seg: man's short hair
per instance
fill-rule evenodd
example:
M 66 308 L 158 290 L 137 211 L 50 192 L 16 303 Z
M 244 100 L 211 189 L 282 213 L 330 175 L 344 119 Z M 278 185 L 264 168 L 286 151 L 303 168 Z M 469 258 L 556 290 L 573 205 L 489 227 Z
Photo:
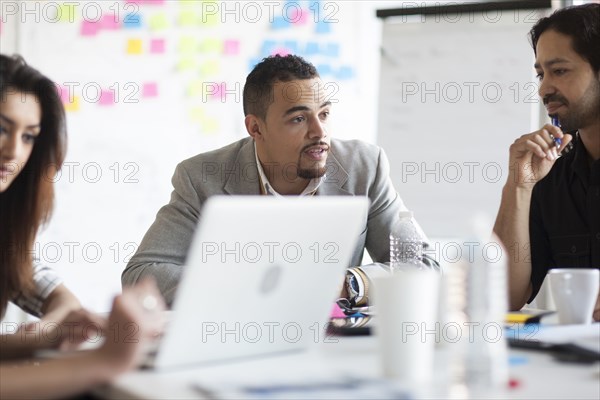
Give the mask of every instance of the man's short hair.
M 529 32 L 532 46 L 537 56 L 536 48 L 537 43 L 541 35 L 547 30 L 552 30 L 571 37 L 573 42 L 573 49 L 581 56 L 588 61 L 596 74 L 600 69 L 600 4 L 589 3 L 589 4 L 569 7 L 555 11 L 552 15 L 539 20 Z
M 310 79 L 319 77 L 317 70 L 312 64 L 306 61 L 301 57 L 294 55 L 290 55 L 284 56 L 277 55 L 264 58 L 260 63 L 255 66 L 248 76 L 243 91 L 243 105 L 244 115 L 253 114 L 264 120 L 266 116 L 267 109 L 273 100 L 273 87 L 275 82 L 288 82 L 294 80 L 299 80 Z

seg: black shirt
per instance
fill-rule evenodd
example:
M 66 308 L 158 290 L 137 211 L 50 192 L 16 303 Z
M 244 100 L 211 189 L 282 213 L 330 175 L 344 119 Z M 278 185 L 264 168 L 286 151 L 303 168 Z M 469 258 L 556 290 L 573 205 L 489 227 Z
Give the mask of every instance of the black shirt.
M 553 268 L 586 267 L 600 268 L 600 160 L 595 160 L 590 169 L 587 152 L 579 136 L 574 141 L 574 149 L 557 160 L 548 174 L 534 186 L 530 208 L 530 243 L 532 271 L 531 280 L 533 290 L 530 301 L 536 296 L 549 269 Z

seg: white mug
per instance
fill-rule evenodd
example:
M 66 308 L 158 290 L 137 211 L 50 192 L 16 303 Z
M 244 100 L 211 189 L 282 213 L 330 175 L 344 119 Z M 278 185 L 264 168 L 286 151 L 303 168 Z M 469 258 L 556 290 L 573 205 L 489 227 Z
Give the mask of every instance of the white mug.
M 600 272 L 598 269 L 586 268 L 562 268 L 549 270 L 549 275 L 551 291 L 558 315 L 559 324 L 590 324 L 592 321 L 592 316 L 597 299 L 600 286 Z
M 432 376 L 436 335 L 431 333 L 436 329 L 439 280 L 439 275 L 433 272 L 416 270 L 398 272 L 389 276 L 375 278 L 373 291 L 374 303 L 377 308 L 377 316 L 375 320 L 375 331 L 378 340 L 380 359 L 382 363 L 383 375 L 388 378 L 397 379 L 407 382 L 416 382 L 423 383 L 431 380 Z

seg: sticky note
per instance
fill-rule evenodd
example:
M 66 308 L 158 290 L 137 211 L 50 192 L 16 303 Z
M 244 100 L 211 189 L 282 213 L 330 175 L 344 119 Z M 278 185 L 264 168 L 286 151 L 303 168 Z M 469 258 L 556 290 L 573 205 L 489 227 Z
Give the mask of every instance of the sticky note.
M 205 118 L 203 122 L 201 124 L 201 128 L 203 133 L 210 134 L 217 133 L 219 129 L 219 124 L 217 119 L 213 118 Z
M 181 26 L 192 26 L 196 24 L 199 19 L 196 13 L 189 10 L 183 10 L 179 15 L 178 20 L 178 24 Z
M 218 100 L 223 101 L 226 94 L 225 92 L 226 86 L 226 82 L 222 82 L 218 84 L 213 84 L 210 88 L 210 94 L 209 92 L 210 97 L 214 100 Z
M 340 48 L 339 44 L 335 43 L 328 43 L 326 47 L 323 50 L 323 54 L 330 57 L 339 57 L 339 48 Z
M 205 39 L 207 40 L 203 40 L 200 44 L 199 50 L 202 52 L 206 52 L 221 53 L 223 50 L 223 43 L 221 40 L 217 39 Z
M 165 51 L 165 40 L 163 39 L 151 39 L 150 44 L 150 53 L 155 54 L 163 54 Z
M 79 96 L 74 96 L 73 99 L 73 101 L 68 103 L 64 104 L 64 108 L 66 112 L 76 112 L 80 110 L 80 100 Z
M 135 55 L 142 54 L 142 40 L 140 39 L 128 39 L 127 44 L 126 53 L 130 55 Z
M 154 31 L 161 30 L 168 28 L 169 24 L 167 17 L 167 15 L 163 12 L 164 13 L 159 13 L 152 16 L 149 20 L 149 25 L 150 29 Z
M 239 40 L 226 40 L 223 44 L 223 54 L 228 55 L 238 55 L 240 51 L 240 44 Z
M 143 84 L 142 91 L 142 96 L 143 98 L 156 97 L 158 96 L 158 87 L 156 82 L 146 82 Z
M 290 53 L 287 49 L 283 48 L 277 48 L 279 49 L 275 49 L 271 54 L 272 55 L 279 55 L 284 57 L 285 56 L 289 55 Z
M 197 40 L 193 37 L 189 36 L 184 37 L 180 38 L 178 46 L 178 49 L 180 53 L 189 54 L 196 53 L 196 52 L 198 48 Z
M 190 118 L 192 121 L 201 123 L 205 118 L 205 113 L 204 109 L 199 107 L 195 107 L 190 110 Z
M 101 29 L 112 30 L 116 30 L 120 28 L 120 25 L 118 17 L 113 13 L 114 14 L 109 14 L 103 15 L 100 21 L 100 25 Z
M 58 10 L 59 15 L 57 16 L 60 22 L 74 22 L 76 17 L 76 9 L 75 11 L 76 4 L 60 4 Z
M 99 24 L 96 22 L 89 21 L 85 19 L 82 22 L 81 26 L 80 33 L 83 36 L 95 36 L 99 30 Z
M 330 64 L 319 64 L 317 67 L 317 69 L 320 75 L 322 76 L 327 75 L 331 75 L 333 74 L 333 70 Z
M 165 4 L 165 0 L 145 0 L 144 3 L 148 5 L 160 6 Z
M 191 57 L 187 57 L 180 59 L 177 65 L 177 70 L 181 71 L 193 69 L 196 69 L 197 63 L 195 58 Z
M 102 89 L 98 103 L 99 104 L 104 106 L 113 105 L 115 104 L 114 94 L 112 91 Z
M 292 24 L 297 25 L 304 25 L 307 23 L 309 15 L 309 10 L 294 7 L 294 9 L 290 12 L 289 19 Z
M 346 66 L 342 66 L 338 71 L 336 75 L 336 78 L 341 80 L 350 79 L 354 76 L 354 71 L 352 67 Z
M 275 30 L 278 30 L 287 28 L 291 25 L 290 24 L 287 19 L 282 16 L 275 16 L 272 21 L 271 28 Z
M 211 60 L 201 65 L 200 69 L 200 73 L 205 76 L 208 76 L 217 74 L 220 70 L 220 65 L 218 61 L 216 60 Z
M 191 82 L 190 82 L 187 88 L 186 92 L 189 97 L 198 97 L 202 95 L 203 95 L 204 86 L 204 81 L 199 79 L 197 79 Z
M 298 41 L 294 40 L 287 40 L 283 42 L 283 46 L 286 48 L 290 51 L 290 53 L 294 54 L 298 53 Z
M 261 54 L 263 57 L 271 54 L 277 44 L 275 41 L 271 40 L 265 40 L 263 43 L 261 50 Z
M 201 7 L 202 13 L 200 20 L 200 24 L 207 26 L 212 26 L 216 25 L 220 22 L 219 11 L 219 7 L 220 7 L 218 3 L 214 1 L 202 1 Z
M 318 34 L 326 34 L 331 32 L 331 24 L 322 20 L 320 20 L 316 25 L 315 32 Z
M 138 13 L 134 12 L 132 12 L 125 15 L 123 21 L 123 27 L 126 28 L 140 28 L 142 25 L 141 21 L 141 17 Z
M 319 44 L 316 42 L 308 42 L 306 45 L 305 54 L 311 56 L 309 55 L 314 55 L 319 53 Z

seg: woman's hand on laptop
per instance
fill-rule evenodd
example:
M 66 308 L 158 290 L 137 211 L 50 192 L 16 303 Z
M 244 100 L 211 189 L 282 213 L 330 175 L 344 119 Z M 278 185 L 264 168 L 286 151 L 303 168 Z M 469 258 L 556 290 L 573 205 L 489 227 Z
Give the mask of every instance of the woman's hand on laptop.
M 115 297 L 107 328 L 105 342 L 102 347 L 95 351 L 97 356 L 108 367 L 113 369 L 116 374 L 135 367 L 142 363 L 153 342 L 162 334 L 165 323 L 165 303 L 152 279 L 146 279 L 132 287 L 125 288 L 122 295 Z

